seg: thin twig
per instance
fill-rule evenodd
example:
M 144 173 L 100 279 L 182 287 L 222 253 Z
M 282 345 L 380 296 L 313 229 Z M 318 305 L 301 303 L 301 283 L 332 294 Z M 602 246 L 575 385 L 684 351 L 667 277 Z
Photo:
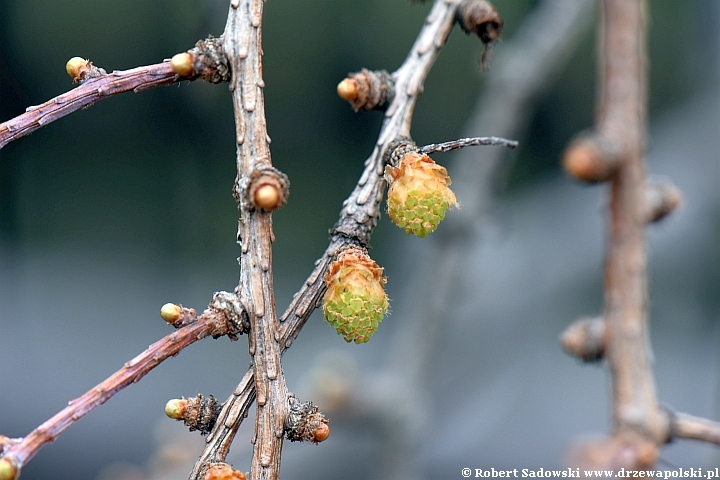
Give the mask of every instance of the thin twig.
M 69 402 L 68 406 L 49 419 L 19 441 L 15 440 L 2 454 L 2 458 L 9 461 L 19 470 L 45 445 L 53 441 L 65 430 L 94 409 L 107 401 L 124 388 L 138 381 L 167 358 L 177 355 L 181 350 L 201 339 L 210 336 L 216 337 L 235 333 L 239 333 L 230 321 L 227 315 L 215 309 L 209 309 L 197 318 L 194 310 L 184 309 L 182 327 L 151 345 L 143 352 L 128 362 L 118 371 L 80 397 Z
M 117 71 L 91 79 L 74 89 L 51 99 L 40 105 L 28 107 L 26 112 L 10 120 L 0 124 L 0 150 L 9 143 L 31 133 L 36 130 L 75 111 L 91 106 L 96 102 L 114 95 L 130 91 L 139 92 L 153 87 L 169 85 L 184 79 L 177 76 L 172 70 L 169 61 L 163 63 L 139 67 L 124 71 Z
M 683 413 L 675 413 L 672 418 L 673 419 L 672 432 L 674 437 L 679 438 L 699 440 L 720 445 L 720 422 L 713 421 Z
M 517 141 L 498 137 L 474 137 L 470 138 L 464 138 L 452 141 L 445 142 L 438 144 L 430 144 L 419 148 L 419 152 L 423 154 L 439 153 L 443 153 L 470 146 L 504 146 L 510 148 L 515 148 L 519 145 Z

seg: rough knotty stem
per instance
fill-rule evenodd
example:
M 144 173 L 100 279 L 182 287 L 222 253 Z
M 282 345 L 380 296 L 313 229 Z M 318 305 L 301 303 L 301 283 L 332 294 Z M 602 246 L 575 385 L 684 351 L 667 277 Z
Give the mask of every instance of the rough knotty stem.
M 383 156 L 390 143 L 400 136 L 408 136 L 414 103 L 421 92 L 422 82 L 429 72 L 454 24 L 456 10 L 460 0 L 445 1 L 437 0 L 404 63 L 392 76 L 396 84 L 396 95 L 393 102 L 389 107 L 374 149 L 365 164 L 365 168 L 355 188 L 345 202 L 328 247 L 280 320 L 280 351 L 284 352 L 292 343 L 312 313 L 321 303 L 326 288 L 322 279 L 335 253 L 344 246 L 350 244 L 368 245 L 372 231 L 380 215 L 384 186 L 383 172 L 385 165 Z M 208 435 L 206 446 L 189 477 L 190 480 L 200 480 L 205 465 L 211 462 L 224 460 L 238 427 L 247 413 L 255 397 L 255 384 L 252 368 L 244 377 L 234 392 L 226 401 L 217 421 L 215 430 Z M 246 237 L 241 237 L 245 243 L 250 240 Z
M 255 210 L 246 200 L 244 195 L 250 175 L 257 170 L 271 165 L 269 142 L 266 127 L 263 91 L 261 35 L 263 0 L 242 0 L 231 6 L 224 34 L 224 46 L 232 74 L 231 88 L 236 122 L 237 164 L 238 174 L 235 187 L 240 209 L 238 237 L 241 248 L 240 266 L 241 272 L 238 293 L 248 314 L 251 327 L 249 346 L 252 357 L 257 406 L 253 453 L 250 473 L 253 480 L 279 478 L 284 422 L 288 408 L 288 394 L 280 362 L 279 329 L 276 315 L 271 260 L 272 231 L 271 214 Z
M 606 353 L 612 375 L 613 395 L 613 415 L 615 431 L 635 430 L 659 444 L 667 439 L 667 419 L 658 406 L 652 372 L 648 339 L 648 295 L 644 230 L 646 224 L 644 210 L 645 175 L 643 157 L 646 132 L 646 84 L 645 13 L 643 0 L 604 0 L 602 81 L 597 130 L 617 146 L 620 153 L 620 163 L 611 183 L 609 249 L 606 266 L 605 294 L 608 343 Z
M 187 323 L 174 332 L 168 335 L 125 364 L 120 370 L 78 398 L 68 402 L 68 406 L 56 414 L 20 440 L 14 443 L 2 453 L 2 457 L 11 461 L 19 470 L 25 464 L 45 445 L 53 441 L 65 430 L 94 409 L 104 403 L 130 384 L 135 383 L 166 359 L 178 354 L 184 348 L 205 337 L 239 333 L 229 319 L 228 314 L 211 308 L 195 320 L 196 315 L 194 310 L 185 309 Z

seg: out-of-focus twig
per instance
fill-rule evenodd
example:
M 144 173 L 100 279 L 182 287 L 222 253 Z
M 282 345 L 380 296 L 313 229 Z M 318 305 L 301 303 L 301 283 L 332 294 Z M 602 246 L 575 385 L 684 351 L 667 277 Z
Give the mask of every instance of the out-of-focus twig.
M 673 424 L 671 428 L 673 436 L 677 438 L 691 439 L 703 441 L 720 445 L 720 422 L 712 421 L 704 418 L 698 417 L 683 413 L 676 413 L 672 415 Z

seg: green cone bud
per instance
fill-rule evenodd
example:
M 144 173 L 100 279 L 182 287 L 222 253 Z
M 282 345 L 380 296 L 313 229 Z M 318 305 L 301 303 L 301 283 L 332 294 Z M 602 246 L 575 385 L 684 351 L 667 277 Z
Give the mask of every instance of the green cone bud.
M 324 298 L 323 311 L 326 319 L 347 342 L 366 343 L 377 329 L 388 308 L 388 299 L 383 287 L 386 282 L 382 275 L 383 270 L 361 249 L 353 245 L 340 252 L 330 266 L 324 278 L 327 288 Z
M 456 197 L 449 187 L 451 181 L 445 168 L 436 164 L 429 156 L 416 153 L 412 153 L 405 155 L 397 167 L 390 166 L 386 167 L 386 175 L 390 184 L 387 201 L 388 213 L 393 222 L 409 234 L 411 233 L 419 237 L 424 237 L 435 230 L 445 215 L 447 209 L 457 205 Z

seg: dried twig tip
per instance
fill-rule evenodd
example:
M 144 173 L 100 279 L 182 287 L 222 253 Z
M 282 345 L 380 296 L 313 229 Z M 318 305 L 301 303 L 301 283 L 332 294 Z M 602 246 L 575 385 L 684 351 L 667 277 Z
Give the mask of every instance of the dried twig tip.
M 182 312 L 182 308 L 178 305 L 171 303 L 167 303 L 161 307 L 160 313 L 162 318 L 167 322 L 174 325 L 180 319 Z
M 18 478 L 19 474 L 18 470 L 15 465 L 12 461 L 6 458 L 0 458 L 0 480 L 14 480 Z
M 494 7 L 491 3 L 485 0 L 464 0 L 458 8 L 457 18 L 462 29 L 468 33 L 475 33 L 481 40 L 485 44 L 493 43 L 499 40 L 503 25 L 503 21 Z

